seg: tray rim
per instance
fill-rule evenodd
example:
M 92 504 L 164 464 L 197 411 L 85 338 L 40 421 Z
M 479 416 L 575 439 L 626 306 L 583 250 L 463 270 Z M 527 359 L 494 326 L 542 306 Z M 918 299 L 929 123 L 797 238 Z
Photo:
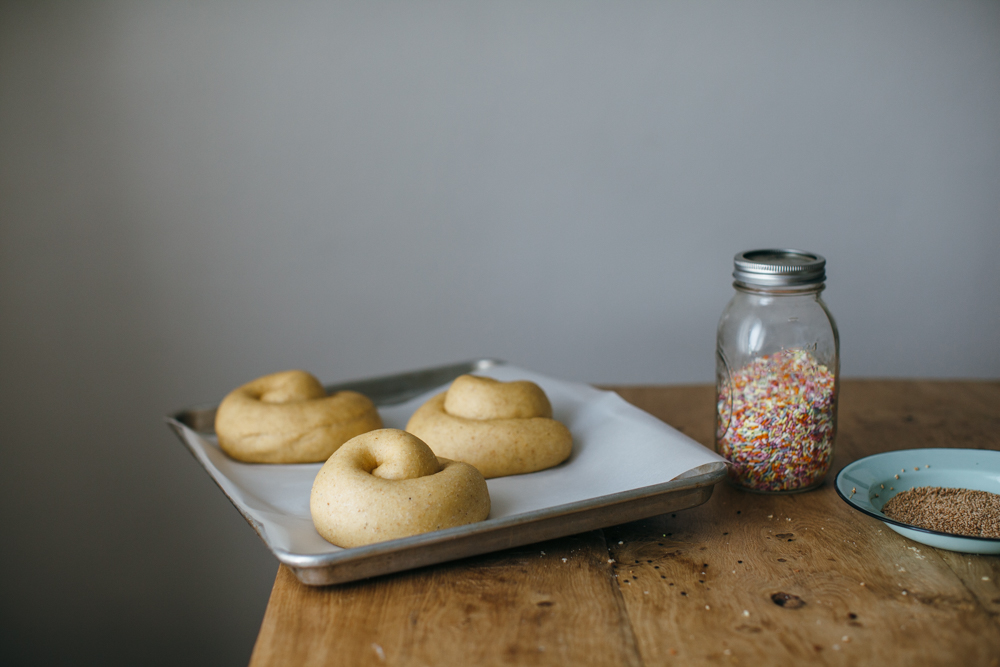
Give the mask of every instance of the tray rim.
M 497 366 L 507 365 L 506 361 L 497 358 L 483 357 L 470 360 L 395 373 L 355 379 L 322 385 L 328 394 L 338 391 L 349 390 L 365 393 L 364 389 L 373 385 L 411 381 L 416 382 L 429 377 L 435 378 L 452 373 L 451 380 L 465 373 Z M 169 423 L 172 419 L 199 434 L 214 433 L 214 429 L 199 429 L 189 422 L 210 418 L 214 419 L 214 413 L 222 401 L 207 403 L 201 403 L 174 411 L 164 419 Z M 414 389 L 404 390 L 392 399 L 371 398 L 376 405 L 392 405 L 406 400 L 440 384 L 440 383 Z
M 715 485 L 726 477 L 726 463 L 715 462 L 700 466 L 702 471 L 657 484 L 553 506 L 514 515 L 323 554 L 295 554 L 273 547 L 262 531 L 262 526 L 233 499 L 215 476 L 205 471 L 280 563 L 291 568 L 301 583 L 309 585 L 339 584 L 482 554 L 643 519 L 666 512 L 683 510 L 702 504 L 710 498 Z M 377 382 L 391 382 L 453 369 L 458 374 L 507 364 L 495 358 L 481 358 L 463 362 L 327 385 L 326 390 L 331 391 Z M 166 417 L 165 421 L 201 466 L 206 467 L 183 432 L 188 431 L 199 437 L 209 431 L 197 430 L 183 421 L 184 417 L 196 411 L 212 411 L 216 404 L 203 404 L 180 410 Z M 539 538 L 530 530 L 560 519 L 567 519 L 565 530 L 551 529 Z M 644 511 L 644 508 L 661 506 L 673 496 L 679 500 L 689 494 L 692 502 L 660 511 Z M 425 557 L 414 565 L 392 562 L 392 556 L 415 552 Z M 627 517 L 608 522 L 602 514 L 615 509 L 624 510 Z M 485 539 L 504 537 L 503 546 L 495 547 Z M 385 565 L 373 569 L 363 567 L 365 562 L 382 561 Z M 519 529 L 525 529 L 521 540 L 512 534 Z M 423 388 L 419 394 L 442 384 L 437 383 Z M 394 401 L 380 402 L 376 405 L 391 405 Z M 485 543 L 476 545 L 476 539 Z

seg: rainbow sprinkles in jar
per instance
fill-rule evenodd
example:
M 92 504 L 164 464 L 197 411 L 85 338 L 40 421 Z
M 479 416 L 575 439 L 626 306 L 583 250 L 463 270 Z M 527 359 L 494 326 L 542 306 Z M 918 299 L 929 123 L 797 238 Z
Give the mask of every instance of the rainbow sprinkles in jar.
M 825 365 L 821 364 L 806 350 L 793 349 L 758 358 L 731 376 L 732 403 L 728 430 L 718 441 L 718 452 L 731 463 L 730 475 L 739 486 L 758 491 L 777 492 L 809 488 L 821 482 L 831 466 L 835 430 L 835 376 Z M 727 400 L 726 392 L 719 396 L 720 402 Z M 719 412 L 725 411 L 727 406 L 719 405 Z

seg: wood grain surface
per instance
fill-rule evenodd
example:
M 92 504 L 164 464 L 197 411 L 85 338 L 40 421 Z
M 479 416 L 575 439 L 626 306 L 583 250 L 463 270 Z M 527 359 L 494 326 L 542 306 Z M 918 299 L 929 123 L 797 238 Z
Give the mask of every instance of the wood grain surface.
M 1000 558 L 940 551 L 910 541 L 843 504 L 832 487 L 833 474 L 852 460 L 882 451 L 927 447 L 1000 448 L 1000 382 L 843 381 L 840 399 L 839 430 L 832 474 L 819 490 L 791 496 L 755 495 L 719 484 L 710 501 L 697 508 L 558 540 L 339 587 L 313 588 L 301 585 L 284 566 L 279 571 L 250 664 L 254 665 L 586 665 L 815 664 L 1000 665 Z M 614 388 L 626 399 L 710 446 L 714 421 L 711 386 Z

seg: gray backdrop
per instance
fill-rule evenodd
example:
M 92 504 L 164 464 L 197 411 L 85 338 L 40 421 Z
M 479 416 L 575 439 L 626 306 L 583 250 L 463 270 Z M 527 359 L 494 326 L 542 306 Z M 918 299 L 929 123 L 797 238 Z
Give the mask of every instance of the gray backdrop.
M 820 251 L 829 261 L 827 301 L 839 320 L 845 376 L 1000 378 L 1000 271 L 1000 2 L 843 2 L 167 2 L 0 2 L 0 507 L 0 663 L 242 664 L 248 658 L 277 564 L 162 423 L 162 415 L 184 405 L 217 400 L 231 388 L 263 373 L 299 366 L 330 382 L 486 355 L 501 357 L 558 377 L 596 383 L 683 383 L 712 381 L 715 323 L 729 297 L 732 255 L 743 248 L 780 245 Z

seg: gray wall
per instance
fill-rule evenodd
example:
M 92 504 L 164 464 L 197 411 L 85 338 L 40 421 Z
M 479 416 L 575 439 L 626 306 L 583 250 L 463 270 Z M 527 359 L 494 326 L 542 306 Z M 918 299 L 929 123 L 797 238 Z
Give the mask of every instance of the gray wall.
M 302 366 L 329 382 L 485 355 L 505 358 L 555 376 L 596 383 L 686 383 L 712 380 L 715 323 L 730 293 L 731 255 L 744 248 L 777 245 L 817 250 L 829 259 L 828 303 L 840 322 L 845 376 L 1000 378 L 1000 271 L 1000 2 L 789 2 L 131 2 L 0 3 L 0 500 L 3 510 L 0 591 L 0 663 L 29 664 L 64 662 L 241 664 L 249 656 L 276 563 L 160 421 L 173 408 L 218 399 L 231 388 L 264 372 Z

